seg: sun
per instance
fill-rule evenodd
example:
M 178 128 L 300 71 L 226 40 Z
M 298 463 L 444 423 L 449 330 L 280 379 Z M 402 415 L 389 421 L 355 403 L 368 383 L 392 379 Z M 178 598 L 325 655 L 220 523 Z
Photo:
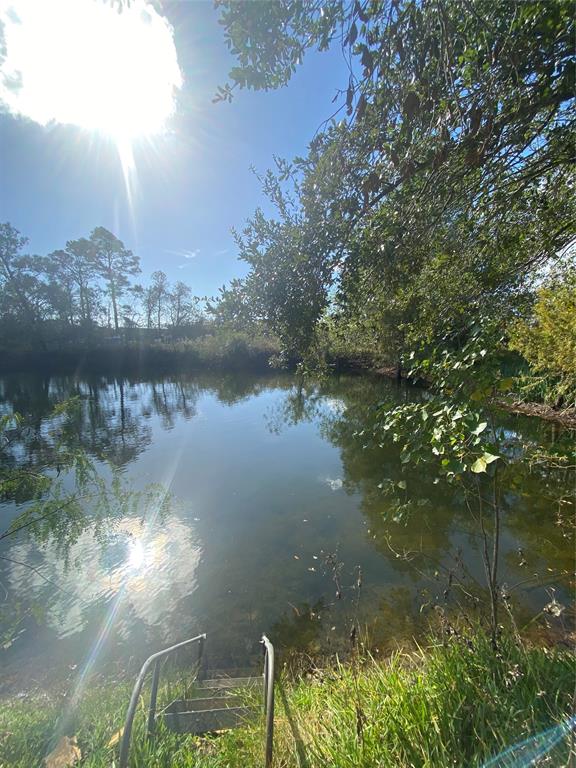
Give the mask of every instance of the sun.
M 124 148 L 137 138 L 153 135 L 163 131 L 174 112 L 177 90 L 183 85 L 171 26 L 147 0 L 134 0 L 121 6 L 106 0 L 0 0 L 0 27 L 3 31 L 5 58 L 0 63 L 0 100 L 9 112 L 44 125 L 57 123 L 72 125 L 110 137 Z

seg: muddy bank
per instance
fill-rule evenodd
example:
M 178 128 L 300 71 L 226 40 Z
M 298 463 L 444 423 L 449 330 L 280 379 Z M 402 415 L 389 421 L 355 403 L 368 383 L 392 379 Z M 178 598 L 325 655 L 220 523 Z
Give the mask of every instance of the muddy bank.
M 576 408 L 556 409 L 544 404 L 518 401 L 510 399 L 506 400 L 503 399 L 496 401 L 498 406 L 509 412 L 538 417 L 550 421 L 556 422 L 569 429 L 576 429 Z

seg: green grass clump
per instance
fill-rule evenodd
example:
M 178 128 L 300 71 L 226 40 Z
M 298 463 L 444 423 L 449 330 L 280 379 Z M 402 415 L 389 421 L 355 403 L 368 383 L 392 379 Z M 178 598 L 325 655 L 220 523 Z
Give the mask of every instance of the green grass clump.
M 255 332 L 251 333 L 221 329 L 193 338 L 181 340 L 162 337 L 162 331 L 155 340 L 153 332 L 143 339 L 126 338 L 113 343 L 105 339 L 93 339 L 81 344 L 68 344 L 45 350 L 9 349 L 0 348 L 0 356 L 5 371 L 52 371 L 60 373 L 70 371 L 80 371 L 84 373 L 138 375 L 147 372 L 157 375 L 162 372 L 215 370 L 228 371 L 268 371 L 273 360 L 281 352 L 278 340 L 271 336 Z
M 572 715 L 574 684 L 574 655 L 566 650 L 518 647 L 511 639 L 504 639 L 496 654 L 484 635 L 429 648 L 418 653 L 399 653 L 383 662 L 367 656 L 325 669 L 296 681 L 282 674 L 276 688 L 275 766 L 289 768 L 326 766 L 380 768 L 438 768 L 479 766 L 507 747 L 564 722 Z M 76 734 L 83 755 L 82 766 L 109 768 L 117 757 L 117 746 L 107 746 L 123 721 L 130 685 L 124 684 L 89 690 L 67 718 L 65 700 L 14 700 L 0 703 L 0 766 L 31 768 L 40 764 L 56 734 Z M 136 721 L 131 759 L 133 768 L 249 768 L 263 765 L 263 725 L 260 717 L 246 728 L 203 739 L 160 732 L 152 745 L 144 739 L 145 701 Z M 567 734 L 548 757 L 556 768 L 567 764 L 569 747 Z M 169 701 L 173 691 L 163 690 L 161 701 Z

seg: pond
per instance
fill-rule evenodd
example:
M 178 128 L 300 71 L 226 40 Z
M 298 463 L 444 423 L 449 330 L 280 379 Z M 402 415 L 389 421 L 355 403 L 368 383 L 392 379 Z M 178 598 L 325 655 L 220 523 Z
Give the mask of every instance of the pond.
M 67 542 L 65 530 L 41 539 L 25 530 L 2 541 L 0 572 L 4 609 L 18 610 L 17 627 L 1 652 L 4 689 L 93 672 L 115 675 L 132 668 L 149 653 L 203 631 L 208 634 L 207 651 L 211 667 L 245 666 L 257 652 L 260 633 L 267 632 L 280 648 L 330 652 L 346 649 L 352 623 L 357 624 L 381 653 L 419 636 L 457 605 L 471 617 L 484 609 L 474 598 L 482 595 L 483 574 L 478 527 L 460 490 L 438 482 L 433 470 L 402 466 L 397 445 L 376 443 L 369 435 L 374 403 L 424 397 L 427 393 L 370 376 L 334 376 L 306 385 L 292 375 L 248 376 L 235 373 L 141 379 L 24 376 L 0 378 L 1 410 L 32 414 L 37 434 L 15 459 L 33 450 L 55 404 L 73 395 L 81 400 L 71 442 L 82 447 L 106 475 L 108 461 L 120 470 L 127 487 L 143 489 L 150 483 L 160 484 L 167 499 L 166 510 L 135 510 L 112 521 L 108 533 L 88 519 Z M 570 602 L 574 544 L 558 519 L 560 498 L 574 481 L 566 472 L 525 467 L 503 475 L 502 575 L 519 625 L 527 625 L 554 599 L 563 606 Z M 549 446 L 557 437 L 555 427 L 536 420 L 502 414 L 499 424 L 516 455 L 534 440 Z M 6 503 L 2 510 L 2 531 L 24 507 Z M 390 481 L 406 481 L 399 498 L 388 492 Z

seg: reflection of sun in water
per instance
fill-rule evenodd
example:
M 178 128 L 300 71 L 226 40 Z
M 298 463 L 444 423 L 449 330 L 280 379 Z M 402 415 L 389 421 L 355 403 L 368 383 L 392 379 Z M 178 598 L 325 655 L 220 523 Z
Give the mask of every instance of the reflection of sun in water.
M 12 114 L 26 117 L 42 125 L 54 123 L 71 124 L 110 137 L 116 142 L 125 174 L 133 169 L 132 145 L 135 139 L 151 136 L 163 130 L 175 107 L 175 91 L 183 85 L 171 27 L 148 0 L 133 0 L 123 5 L 120 13 L 117 5 L 103 0 L 0 0 L 0 24 L 3 29 L 5 56 L 0 62 L 0 101 Z
M 130 570 L 138 571 L 145 565 L 145 548 L 143 542 L 139 539 L 134 539 L 129 542 L 128 550 L 127 565 Z
M 129 594 L 146 588 L 150 589 L 151 582 L 166 565 L 167 553 L 170 544 L 163 531 L 147 532 L 141 521 L 127 520 L 123 527 L 123 531 L 127 536 L 127 546 L 124 561 L 118 565 L 115 576 L 116 583 L 115 592 L 120 588 L 120 583 L 124 585 Z
M 162 616 L 171 614 L 183 596 L 192 593 L 197 585 L 197 570 L 203 550 L 189 525 L 173 518 L 165 521 L 160 527 L 150 526 L 140 519 L 124 518 L 115 533 L 123 544 L 119 560 L 107 564 L 92 530 L 85 530 L 69 551 L 69 560 L 63 559 L 55 542 L 49 542 L 43 551 L 42 573 L 53 584 L 57 584 L 63 589 L 50 594 L 46 620 L 60 638 L 83 630 L 90 618 L 85 605 L 96 605 L 102 602 L 113 604 L 120 595 L 124 604 L 131 606 L 126 616 L 135 616 L 149 626 L 154 626 Z M 32 596 L 38 601 L 46 601 L 46 591 L 50 586 L 40 574 L 29 570 L 27 563 L 38 564 L 38 551 L 33 541 L 20 543 L 14 550 L 14 561 L 10 567 L 9 583 L 14 590 Z M 129 633 L 131 624 L 117 617 L 124 635 Z M 76 562 L 77 567 L 69 568 L 67 562 Z

